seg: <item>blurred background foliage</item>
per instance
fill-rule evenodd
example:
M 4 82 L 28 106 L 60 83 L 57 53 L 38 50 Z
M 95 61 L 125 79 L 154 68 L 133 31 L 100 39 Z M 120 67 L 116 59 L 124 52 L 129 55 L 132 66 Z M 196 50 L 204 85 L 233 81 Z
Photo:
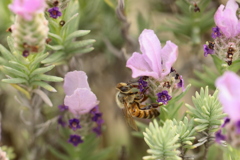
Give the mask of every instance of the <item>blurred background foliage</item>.
M 125 7 L 118 6 L 118 0 L 78 0 L 79 8 L 79 15 L 76 30 L 91 30 L 91 32 L 82 39 L 94 39 L 97 41 L 93 44 L 94 50 L 87 54 L 76 54 L 76 56 L 70 59 L 67 65 L 60 65 L 50 73 L 63 77 L 67 70 L 82 70 L 86 72 L 89 78 L 90 86 L 100 101 L 100 109 L 103 113 L 103 118 L 105 121 L 105 125 L 102 136 L 98 139 L 101 143 L 97 147 L 99 151 L 104 148 L 111 149 L 110 157 L 105 158 L 111 160 L 118 160 L 141 159 L 146 154 L 147 146 L 143 139 L 133 135 L 143 136 L 138 134 L 131 134 L 132 130 L 125 122 L 121 111 L 117 106 L 115 100 L 116 91 L 115 87 L 117 83 L 131 81 L 131 71 L 125 67 L 126 61 L 126 57 L 130 56 L 133 51 L 138 51 L 138 36 L 144 28 L 154 29 L 160 40 L 163 46 L 166 40 L 170 40 L 179 46 L 179 57 L 174 67 L 184 78 L 186 86 L 189 84 L 189 78 L 194 86 L 188 92 L 180 101 L 185 103 L 192 104 L 191 97 L 201 86 L 208 85 L 210 89 L 214 89 L 214 79 L 220 75 L 219 68 L 215 68 L 214 62 L 210 56 L 204 58 L 203 53 L 202 46 L 207 40 L 211 40 L 211 28 L 214 27 L 213 15 L 217 8 L 221 3 L 225 4 L 227 0 L 130 0 L 125 0 Z M 13 100 L 17 92 L 11 86 L 0 83 L 0 111 L 2 115 L 2 134 L 1 145 L 12 147 L 16 155 L 16 160 L 22 156 L 26 139 L 26 127 L 19 118 L 19 114 L 21 107 Z M 59 152 L 63 150 L 61 143 L 68 140 L 62 136 L 57 125 L 53 123 L 43 135 L 42 142 L 47 142 L 47 146 L 43 145 L 46 150 L 53 150 L 46 152 L 45 159 L 59 159 L 52 147 Z M 12 1 L 8 0 L 2 0 L 0 3 L 0 43 L 7 48 L 7 36 L 11 34 L 5 31 L 11 26 L 14 19 L 7 6 Z M 43 122 L 53 118 L 59 114 L 57 106 L 63 103 L 64 93 L 63 95 L 62 83 L 55 83 L 54 86 L 59 92 L 49 95 L 53 103 L 54 107 L 43 106 L 42 112 Z M 216 151 L 220 151 L 217 146 L 210 150 L 209 155 L 216 155 Z M 186 110 L 186 108 L 183 104 L 178 113 L 181 117 Z M 201 12 L 194 12 L 194 5 L 197 2 Z M 200 153 L 200 147 L 192 152 Z M 139 120 L 147 124 L 149 120 Z M 2 72 L 0 78 L 3 78 Z M 49 145 L 51 149 L 47 148 Z

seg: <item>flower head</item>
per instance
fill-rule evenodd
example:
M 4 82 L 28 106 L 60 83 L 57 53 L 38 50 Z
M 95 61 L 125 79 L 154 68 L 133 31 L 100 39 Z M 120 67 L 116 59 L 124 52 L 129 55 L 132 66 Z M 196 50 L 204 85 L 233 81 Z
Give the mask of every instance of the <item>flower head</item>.
M 212 38 L 214 38 L 214 39 L 221 36 L 220 30 L 218 26 L 214 27 L 212 29 Z
M 97 134 L 97 136 L 100 136 L 102 134 L 101 125 L 96 125 L 98 126 L 94 128 L 91 130 Z
M 204 55 L 206 58 L 208 54 L 214 54 L 214 50 L 209 48 L 208 45 L 205 44 L 203 45 L 204 49 Z
M 96 96 L 91 90 L 87 81 L 87 76 L 85 72 L 81 71 L 75 71 L 71 72 L 68 72 L 65 76 L 64 81 L 64 85 L 63 85 L 66 95 L 64 100 L 64 104 L 69 107 L 69 111 L 75 115 L 79 115 L 87 113 L 97 105 L 98 105 L 99 101 L 98 101 Z
M 69 122 L 69 127 L 75 131 L 76 130 L 81 128 L 79 119 L 73 118 L 74 119 L 70 119 Z
M 55 19 L 61 16 L 62 14 L 59 10 L 59 8 L 57 7 L 52 7 L 54 8 L 50 8 L 48 11 L 50 15 L 50 17 L 54 18 Z
M 215 83 L 219 91 L 219 96 L 218 94 L 219 100 L 223 105 L 223 109 L 228 115 L 231 120 L 231 121 L 236 122 L 239 120 L 240 120 L 240 101 L 239 97 L 240 93 L 240 79 L 234 72 L 228 71 L 216 80 L 216 83 Z
M 68 141 L 68 142 L 73 144 L 75 147 L 79 145 L 77 144 L 83 143 L 83 141 L 81 137 L 82 136 L 76 135 L 70 135 L 70 137 Z
M 238 5 L 235 0 L 228 0 L 226 7 L 224 5 L 220 5 L 214 16 L 215 23 L 219 28 L 222 33 L 228 38 L 233 37 L 239 34 L 240 33 L 240 29 L 239 26 L 240 22 L 236 14 L 238 7 Z
M 177 46 L 173 43 L 171 41 L 167 41 L 165 46 L 162 48 L 159 40 L 153 30 L 144 29 L 139 38 L 140 48 L 142 54 L 135 52 L 133 54 L 128 60 L 126 66 L 132 70 L 132 77 L 135 78 L 141 76 L 149 76 L 159 80 L 163 79 L 166 75 L 170 73 L 171 68 L 174 62 L 176 61 L 178 53 L 178 46 Z
M 45 0 L 13 0 L 13 3 L 9 5 L 9 9 L 16 14 L 20 16 L 25 19 L 25 20 L 30 21 L 34 18 L 33 17 L 34 14 L 44 12 L 45 6 L 46 8 Z
M 169 92 L 165 90 L 157 94 L 158 97 L 157 102 L 162 102 L 163 104 L 167 104 L 168 101 L 171 100 L 172 97 L 167 93 Z

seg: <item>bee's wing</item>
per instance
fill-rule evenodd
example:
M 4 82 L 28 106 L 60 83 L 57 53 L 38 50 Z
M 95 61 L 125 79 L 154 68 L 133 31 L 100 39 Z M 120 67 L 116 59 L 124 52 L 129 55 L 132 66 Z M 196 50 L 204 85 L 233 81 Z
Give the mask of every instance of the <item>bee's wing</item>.
M 125 105 L 123 106 L 125 106 L 122 110 L 124 114 L 125 118 L 125 119 L 130 126 L 135 130 L 138 131 L 138 128 L 132 116 L 131 117 L 131 113 L 129 113 L 128 107 L 129 107 L 125 102 Z

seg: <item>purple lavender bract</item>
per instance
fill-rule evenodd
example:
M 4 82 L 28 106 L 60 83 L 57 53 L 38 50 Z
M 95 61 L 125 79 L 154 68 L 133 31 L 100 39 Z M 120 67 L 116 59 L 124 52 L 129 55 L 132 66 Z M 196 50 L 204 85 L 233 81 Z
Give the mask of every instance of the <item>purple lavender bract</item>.
M 68 110 L 68 106 L 63 105 L 59 105 L 58 107 L 61 112 L 66 111 L 64 110 Z
M 157 102 L 162 102 L 163 104 L 167 104 L 168 101 L 171 100 L 172 97 L 168 94 L 168 91 L 164 90 L 166 91 L 163 91 L 157 94 L 158 97 Z
M 219 142 L 226 140 L 226 136 L 222 134 L 222 130 L 220 130 L 216 132 L 215 135 L 215 139 L 217 143 L 221 143 Z
M 138 81 L 139 85 L 139 88 L 140 92 L 143 92 L 148 85 L 149 84 L 145 81 L 144 76 L 141 76 Z
M 80 123 L 79 125 L 80 121 L 78 119 L 74 118 L 72 119 L 70 119 L 69 122 L 69 127 L 75 131 L 76 130 L 80 128 L 81 128 Z
M 61 16 L 62 14 L 59 10 L 59 8 L 57 7 L 52 7 L 54 8 L 50 8 L 48 11 L 50 15 L 50 17 L 54 18 L 55 19 Z
M 82 141 L 81 136 L 77 135 L 70 135 L 70 137 L 68 141 L 70 143 L 71 143 L 76 147 L 78 144 L 83 143 L 83 139 Z

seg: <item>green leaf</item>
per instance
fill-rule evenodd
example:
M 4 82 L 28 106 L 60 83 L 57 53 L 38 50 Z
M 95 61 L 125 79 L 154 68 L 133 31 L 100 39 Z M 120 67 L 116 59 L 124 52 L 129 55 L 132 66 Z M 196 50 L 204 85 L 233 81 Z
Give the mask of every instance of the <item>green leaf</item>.
M 40 80 L 54 82 L 62 82 L 63 80 L 63 78 L 55 76 L 48 75 L 42 74 L 34 76 L 33 80 L 32 78 L 31 81 Z
M 65 47 L 69 48 L 69 51 L 77 50 L 78 49 L 92 44 L 97 41 L 93 39 L 87 39 L 89 40 L 85 40 L 74 42 L 73 42 L 67 46 Z
M 74 38 L 75 38 L 79 37 L 84 36 L 90 33 L 90 30 L 78 30 L 70 34 L 66 37 L 65 41 L 69 41 L 73 39 Z
M 35 85 L 42 87 L 51 92 L 57 92 L 55 88 L 54 88 L 48 84 L 44 82 L 40 81 L 35 81 L 30 84 Z
M 61 42 L 63 41 L 61 37 L 59 35 L 52 33 L 49 32 L 48 35 L 55 40 Z
M 33 71 L 30 75 L 30 77 L 32 77 L 38 74 L 42 74 L 51 70 L 55 67 L 55 65 L 51 65 L 47 67 L 39 68 Z
M 27 79 L 28 79 L 28 77 L 25 73 L 12 68 L 11 67 L 3 66 L 3 69 L 7 72 L 14 74 L 13 75 Z
M 22 78 L 13 78 L 9 79 L 2 79 L 2 82 L 11 83 L 15 84 L 20 83 L 26 83 L 28 82 L 24 79 Z
M 52 54 L 41 62 L 41 63 L 45 63 L 44 64 L 57 62 L 64 58 L 64 52 L 56 52 Z
M 5 59 L 7 60 L 11 60 L 15 59 L 13 55 L 12 55 L 10 51 L 7 50 L 4 46 L 0 44 L 0 51 Z
M 64 46 L 60 45 L 56 45 L 54 46 L 50 45 L 46 45 L 47 47 L 48 48 L 52 50 L 57 51 L 64 49 Z

